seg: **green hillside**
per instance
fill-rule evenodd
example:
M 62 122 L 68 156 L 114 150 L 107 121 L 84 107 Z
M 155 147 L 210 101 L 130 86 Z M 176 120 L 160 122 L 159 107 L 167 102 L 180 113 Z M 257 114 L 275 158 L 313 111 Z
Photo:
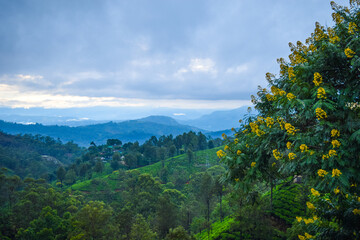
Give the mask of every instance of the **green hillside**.
M 177 178 L 181 173 L 181 177 L 185 183 L 190 179 L 191 175 L 197 172 L 205 171 L 209 167 L 219 164 L 219 160 L 216 153 L 221 147 L 200 151 L 194 152 L 193 160 L 190 164 L 186 154 L 179 155 L 171 158 L 167 158 L 164 162 L 158 162 L 150 165 L 135 169 L 141 173 L 153 175 L 151 176 L 156 177 L 161 177 L 162 170 L 166 169 L 167 173 L 169 182 L 174 182 L 179 179 Z M 69 187 L 73 190 L 88 191 L 92 190 L 92 182 L 97 181 L 105 181 L 107 185 L 111 187 L 111 190 L 117 190 L 118 181 L 122 178 L 119 175 L 119 171 L 115 171 L 110 174 L 99 174 L 95 176 L 90 180 L 83 181 L 79 181 Z M 104 185 L 98 185 L 97 188 L 98 191 L 104 190 Z

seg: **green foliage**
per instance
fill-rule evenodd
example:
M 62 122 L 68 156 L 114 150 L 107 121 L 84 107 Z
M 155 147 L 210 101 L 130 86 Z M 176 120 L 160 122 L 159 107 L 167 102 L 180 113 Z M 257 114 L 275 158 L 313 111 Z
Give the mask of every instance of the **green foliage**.
M 255 184 L 260 184 L 264 181 L 272 188 L 285 179 L 301 175 L 304 183 L 308 187 L 309 200 L 306 204 L 307 212 L 298 221 L 302 227 L 302 233 L 298 238 L 349 239 L 360 235 L 360 225 L 353 222 L 360 222 L 360 202 L 358 198 L 360 191 L 356 186 L 360 185 L 360 163 L 358 137 L 360 125 L 360 109 L 359 105 L 360 87 L 358 68 L 360 64 L 360 39 L 359 35 L 360 15 L 359 1 L 350 0 L 350 8 L 338 6 L 332 1 L 333 15 L 335 26 L 326 28 L 317 23 L 314 33 L 306 41 L 305 45 L 299 41 L 295 44 L 289 43 L 291 51 L 288 63 L 282 58 L 278 60 L 281 74 L 277 77 L 269 73 L 267 74 L 270 90 L 260 87 L 257 96 L 252 99 L 260 116 L 250 116 L 235 134 L 235 139 L 228 138 L 224 151 L 219 151 L 218 154 L 229 168 L 227 172 L 227 180 L 233 183 L 236 188 L 249 192 Z M 274 204 L 281 205 L 280 209 L 273 212 L 290 223 L 295 212 L 285 211 L 290 207 L 283 204 L 292 200 L 282 194 L 277 194 L 283 198 L 274 200 Z M 269 195 L 271 204 L 273 194 Z
M 130 234 L 130 240 L 155 240 L 157 235 L 151 229 L 149 225 L 145 220 L 145 218 L 141 215 L 139 214 L 135 216 L 134 224 L 132 226 Z

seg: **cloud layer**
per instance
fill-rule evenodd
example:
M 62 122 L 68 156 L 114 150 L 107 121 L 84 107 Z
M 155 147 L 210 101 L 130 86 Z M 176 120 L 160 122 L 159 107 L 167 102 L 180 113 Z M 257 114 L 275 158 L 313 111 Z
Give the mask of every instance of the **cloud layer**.
M 84 0 L 72 1 L 50 1 L 18 0 L 18 1 L 0 1 L 0 85 L 1 105 L 8 106 L 37 105 L 52 107 L 66 107 L 84 105 L 140 104 L 181 105 L 192 101 L 200 106 L 208 104 L 218 106 L 217 101 L 224 101 L 228 104 L 249 102 L 250 95 L 255 93 L 258 85 L 267 86 L 264 76 L 266 72 L 278 73 L 276 58 L 286 57 L 289 53 L 287 42 L 303 41 L 313 32 L 315 20 L 324 25 L 332 25 L 330 3 L 323 0 L 286 1 L 282 0 L 265 1 L 184 1 L 180 0 L 168 1 L 163 0 L 147 1 Z M 336 2 L 347 5 L 346 0 Z

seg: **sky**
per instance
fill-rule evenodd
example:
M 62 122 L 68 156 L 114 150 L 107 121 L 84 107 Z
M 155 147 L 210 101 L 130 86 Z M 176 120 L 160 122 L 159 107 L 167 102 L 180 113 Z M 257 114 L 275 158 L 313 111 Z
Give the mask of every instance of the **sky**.
M 0 0 L 0 106 L 15 108 L 56 108 L 109 107 L 199 109 L 231 109 L 250 104 L 250 95 L 256 93 L 258 85 L 267 86 L 265 75 L 267 71 L 278 75 L 279 69 L 276 59 L 282 57 L 286 59 L 290 52 L 288 42 L 304 41 L 313 32 L 316 20 L 326 26 L 332 26 L 330 0 L 257 0 L 127 0 Z M 341 5 L 349 5 L 347 0 L 335 1 Z

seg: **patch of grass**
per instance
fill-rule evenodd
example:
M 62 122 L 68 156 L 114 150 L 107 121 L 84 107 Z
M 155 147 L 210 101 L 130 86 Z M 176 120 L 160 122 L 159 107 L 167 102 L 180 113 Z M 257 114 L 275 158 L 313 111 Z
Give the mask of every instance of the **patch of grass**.
M 230 230 L 231 224 L 235 221 L 234 218 L 230 217 L 226 217 L 221 223 L 221 221 L 217 221 L 212 224 L 210 233 L 209 235 L 207 230 L 203 230 L 202 232 L 195 235 L 195 238 L 199 240 L 201 240 L 222 239 L 222 235 L 229 235 L 227 232 Z M 227 239 L 232 239 L 230 238 L 224 238 Z

